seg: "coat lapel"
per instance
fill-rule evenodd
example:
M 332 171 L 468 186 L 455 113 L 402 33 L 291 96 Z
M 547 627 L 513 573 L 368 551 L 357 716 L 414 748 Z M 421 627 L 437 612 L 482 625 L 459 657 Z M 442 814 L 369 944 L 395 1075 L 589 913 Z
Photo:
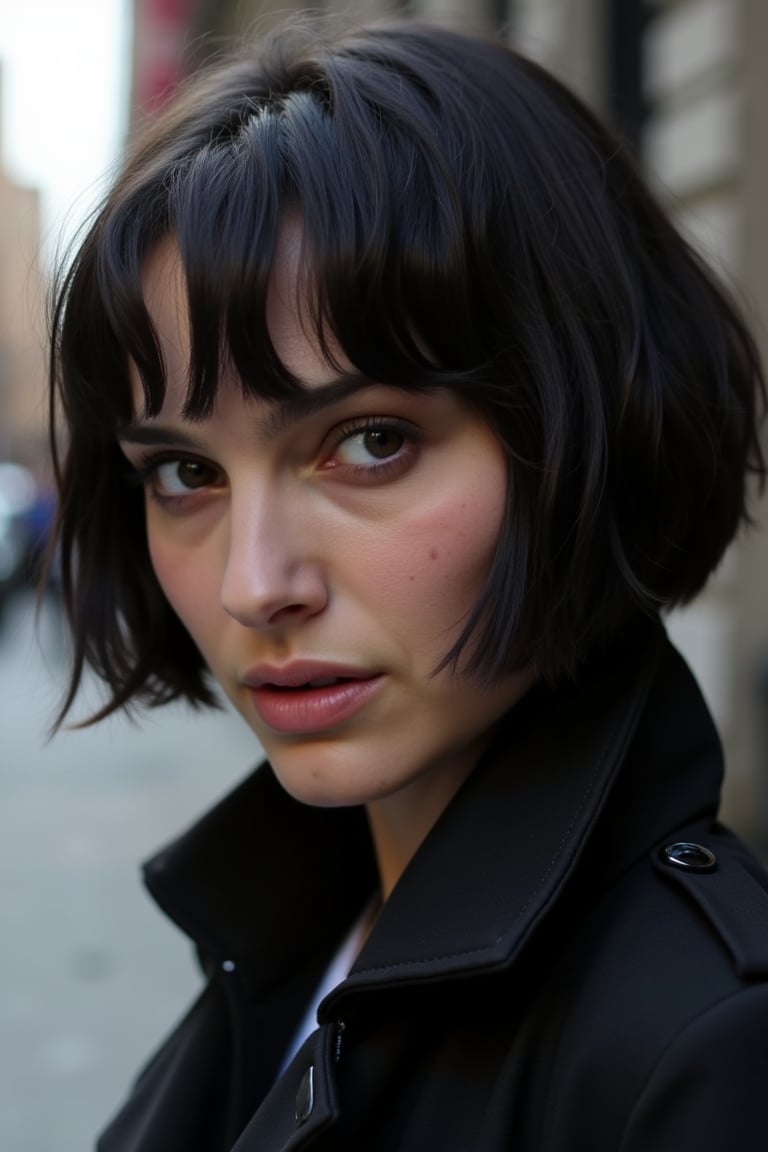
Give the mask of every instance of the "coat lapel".
M 391 894 L 346 983 L 324 1004 L 321 1018 L 330 1018 L 340 1010 L 339 999 L 368 984 L 421 981 L 509 965 L 570 877 L 616 779 L 641 716 L 665 642 L 661 629 L 649 628 L 640 641 L 572 685 L 554 691 L 539 687 L 511 711 L 486 755 L 439 820 Z

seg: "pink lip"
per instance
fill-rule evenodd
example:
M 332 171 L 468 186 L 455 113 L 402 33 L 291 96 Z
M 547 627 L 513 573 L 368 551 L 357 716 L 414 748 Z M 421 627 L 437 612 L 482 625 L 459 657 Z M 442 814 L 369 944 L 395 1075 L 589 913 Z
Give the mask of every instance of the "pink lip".
M 248 672 L 243 679 L 260 717 L 267 726 L 282 733 L 297 734 L 323 731 L 343 722 L 362 709 L 377 692 L 384 676 L 354 667 L 302 659 L 283 666 L 259 665 Z M 331 678 L 338 679 L 338 683 L 312 687 L 309 682 Z

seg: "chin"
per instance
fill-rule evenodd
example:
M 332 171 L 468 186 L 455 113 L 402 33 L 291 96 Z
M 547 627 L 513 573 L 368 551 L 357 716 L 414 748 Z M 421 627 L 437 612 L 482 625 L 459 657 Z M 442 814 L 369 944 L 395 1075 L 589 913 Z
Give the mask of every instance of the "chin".
M 311 742 L 287 754 L 285 750 L 266 748 L 270 763 L 278 781 L 288 794 L 301 803 L 318 807 L 349 807 L 365 805 L 386 795 L 393 789 L 385 785 L 377 788 L 370 769 L 371 757 L 354 757 L 355 763 L 343 762 L 349 758 L 338 755 L 338 748 L 329 756 L 322 743 Z
M 363 806 L 375 799 L 369 788 L 339 781 L 330 781 L 319 776 L 316 778 L 298 777 L 293 773 L 283 774 L 273 766 L 276 777 L 283 788 L 293 799 L 308 806 L 330 808 Z

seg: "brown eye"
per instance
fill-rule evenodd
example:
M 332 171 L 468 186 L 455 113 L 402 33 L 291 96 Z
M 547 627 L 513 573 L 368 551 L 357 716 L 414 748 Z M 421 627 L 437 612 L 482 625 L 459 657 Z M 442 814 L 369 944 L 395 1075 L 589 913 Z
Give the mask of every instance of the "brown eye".
M 182 460 L 176 467 L 176 476 L 179 483 L 190 489 L 202 487 L 212 482 L 213 478 L 213 470 L 209 467 L 198 462 Z
M 376 459 L 385 459 L 396 454 L 404 445 L 404 436 L 399 430 L 392 428 L 382 428 L 368 430 L 363 436 L 363 444 L 368 453 Z
M 337 458 L 343 463 L 358 468 L 375 468 L 378 463 L 387 461 L 399 455 L 407 445 L 408 439 L 407 431 L 395 424 L 376 424 L 353 430 L 341 440 L 336 451 Z
M 184 459 L 162 461 L 154 469 L 151 477 L 153 489 L 160 494 L 171 496 L 179 496 L 208 487 L 217 483 L 219 479 L 219 472 L 212 466 L 200 461 Z

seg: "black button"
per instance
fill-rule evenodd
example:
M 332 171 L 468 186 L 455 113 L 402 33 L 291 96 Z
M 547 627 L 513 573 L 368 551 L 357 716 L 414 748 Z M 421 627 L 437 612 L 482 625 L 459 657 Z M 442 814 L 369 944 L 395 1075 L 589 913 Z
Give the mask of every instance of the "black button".
M 716 857 L 707 847 L 691 842 L 676 842 L 663 848 L 661 854 L 663 861 L 671 865 L 687 871 L 700 872 L 709 872 L 714 870 L 717 865 Z
M 295 1108 L 295 1118 L 297 1126 L 302 1126 L 309 1118 L 314 1108 L 314 1069 L 311 1065 L 303 1075 L 296 1097 Z

